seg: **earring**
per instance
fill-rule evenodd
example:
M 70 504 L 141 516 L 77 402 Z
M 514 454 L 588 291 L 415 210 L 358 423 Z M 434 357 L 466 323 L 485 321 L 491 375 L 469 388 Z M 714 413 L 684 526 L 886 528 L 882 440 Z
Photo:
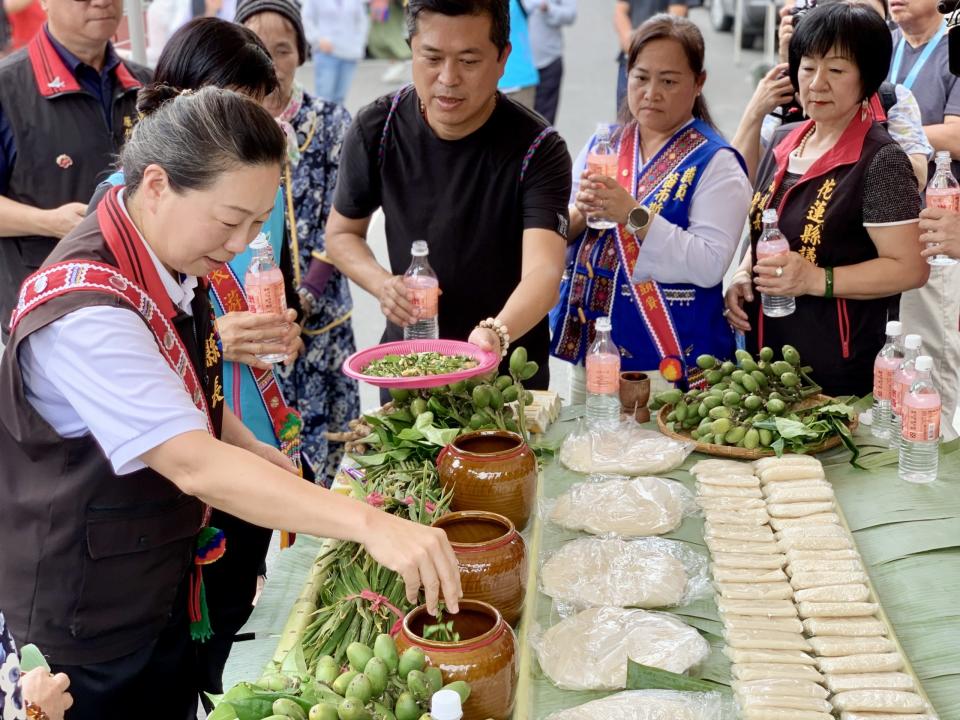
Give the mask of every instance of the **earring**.
M 867 99 L 864 99 L 861 104 L 861 121 L 865 121 L 867 117 L 869 106 Z

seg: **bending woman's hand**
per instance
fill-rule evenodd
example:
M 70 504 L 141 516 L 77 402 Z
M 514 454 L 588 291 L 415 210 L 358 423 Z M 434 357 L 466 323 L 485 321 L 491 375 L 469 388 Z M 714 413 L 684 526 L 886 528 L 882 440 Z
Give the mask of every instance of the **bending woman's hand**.
M 760 259 L 753 268 L 756 275 L 755 285 L 758 292 L 768 295 L 794 297 L 810 294 L 821 294 L 814 291 L 818 288 L 823 289 L 825 285 L 824 271 L 795 252 Z
M 725 309 L 724 313 L 728 322 L 734 329 L 745 333 L 751 330 L 748 316 L 744 309 L 744 303 L 753 301 L 752 281 L 748 277 L 738 280 L 736 277 L 725 293 Z
M 21 679 L 21 686 L 24 701 L 38 707 L 52 720 L 64 720 L 65 713 L 73 704 L 73 699 L 68 690 L 70 683 L 68 676 L 62 673 L 52 674 L 46 668 L 38 667 L 24 674 Z
M 230 312 L 218 318 L 216 324 L 223 348 L 223 356 L 226 361 L 242 363 L 260 369 L 268 369 L 271 365 L 258 359 L 257 355 L 284 354 L 288 363 L 292 355 L 294 360 L 302 347 L 300 336 L 301 329 L 296 320 L 297 312 L 289 308 L 284 315 L 274 314 L 257 314 L 249 312 Z

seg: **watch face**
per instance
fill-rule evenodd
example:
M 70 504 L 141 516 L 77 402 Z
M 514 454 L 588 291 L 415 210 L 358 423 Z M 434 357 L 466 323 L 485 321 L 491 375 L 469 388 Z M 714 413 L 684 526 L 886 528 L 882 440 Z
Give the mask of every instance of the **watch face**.
M 629 223 L 634 227 L 640 229 L 646 226 L 649 220 L 649 212 L 644 207 L 637 207 L 630 211 L 628 218 Z

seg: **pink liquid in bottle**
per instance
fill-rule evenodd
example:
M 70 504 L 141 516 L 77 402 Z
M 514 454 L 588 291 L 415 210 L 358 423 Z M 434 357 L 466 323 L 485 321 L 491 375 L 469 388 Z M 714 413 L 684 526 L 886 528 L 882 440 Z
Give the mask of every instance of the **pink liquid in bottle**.
M 902 430 L 902 439 L 906 441 L 918 441 L 927 442 L 939 439 L 940 433 L 941 399 L 938 393 L 934 392 L 920 394 L 909 391 L 904 398 L 903 404 L 904 408 Z
M 247 272 L 245 279 L 245 287 L 247 294 L 250 311 L 257 314 L 266 313 L 282 314 L 286 309 L 286 301 L 284 289 L 284 282 L 281 270 L 276 267 L 256 273 Z
M 600 175 L 616 179 L 617 174 L 618 164 L 617 154 L 599 154 L 592 152 L 588 154 L 587 163 L 587 170 L 590 175 Z
M 960 189 L 954 188 L 928 188 L 926 191 L 926 203 L 928 208 L 936 208 L 946 210 L 952 212 L 960 212 Z
M 614 394 L 619 392 L 620 355 L 611 353 L 588 354 L 586 358 L 587 392 L 597 394 Z
M 902 358 L 897 356 L 886 357 L 878 355 L 875 361 L 874 368 L 874 379 L 873 392 L 875 400 L 891 400 L 894 375 L 898 369 L 901 362 Z
M 903 407 L 904 399 L 910 388 L 915 381 L 917 376 L 916 370 L 911 368 L 910 370 L 898 369 L 894 376 L 892 397 L 891 398 L 892 410 L 899 416 L 903 416 Z
M 420 320 L 435 319 L 438 313 L 439 297 L 439 280 L 435 277 L 419 275 L 417 276 L 404 276 L 404 284 L 410 291 L 412 302 Z

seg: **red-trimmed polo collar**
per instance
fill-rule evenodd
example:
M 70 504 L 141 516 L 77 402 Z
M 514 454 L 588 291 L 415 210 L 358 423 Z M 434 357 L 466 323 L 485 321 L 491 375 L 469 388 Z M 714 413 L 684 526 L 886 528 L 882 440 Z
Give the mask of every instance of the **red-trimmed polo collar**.
M 73 57 L 65 47 L 62 52 L 45 25 L 43 29 L 35 35 L 28 47 L 28 53 L 39 93 L 47 99 L 68 93 L 80 92 L 82 89 L 74 74 L 80 63 L 78 59 L 71 69 L 64 56 Z M 108 52 L 117 60 L 111 71 L 123 90 L 139 89 L 142 85 L 113 51 L 112 46 L 108 45 Z
M 861 155 L 866 136 L 874 122 L 873 114 L 858 111 L 845 130 L 836 144 L 827 152 L 815 161 L 804 175 L 804 179 L 821 175 L 840 166 L 855 164 Z M 807 120 L 790 132 L 774 149 L 779 176 L 786 171 L 790 153 L 794 151 L 814 124 L 814 120 Z

